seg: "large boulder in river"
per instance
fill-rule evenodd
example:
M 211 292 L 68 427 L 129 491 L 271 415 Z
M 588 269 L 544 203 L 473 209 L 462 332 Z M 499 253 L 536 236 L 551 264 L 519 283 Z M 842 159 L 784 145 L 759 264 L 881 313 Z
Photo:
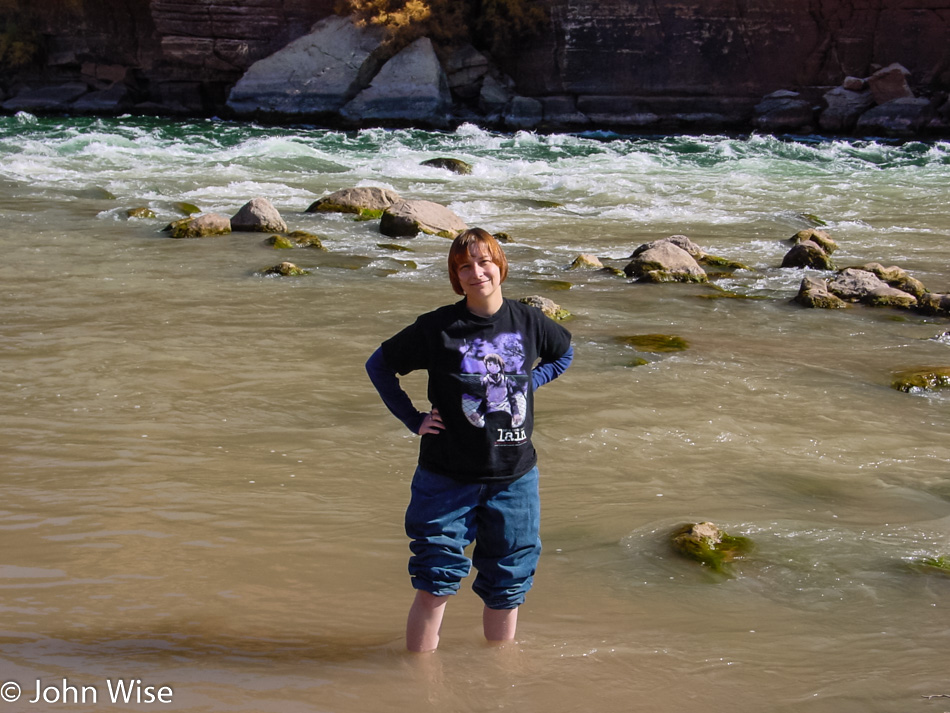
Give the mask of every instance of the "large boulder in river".
M 340 110 L 340 116 L 357 124 L 366 120 L 400 125 L 409 123 L 439 127 L 447 125 L 451 99 L 447 79 L 431 42 L 426 36 L 408 46 L 387 62 L 372 80 L 371 84 Z
M 268 199 L 259 197 L 253 199 L 244 205 L 231 219 L 231 226 L 234 231 L 264 232 L 275 232 L 280 233 L 287 232 L 288 228 L 278 211 Z
M 686 282 L 699 283 L 708 281 L 707 275 L 691 252 L 692 248 L 699 249 L 684 236 L 673 236 L 673 237 L 656 241 L 641 246 L 631 255 L 631 261 L 623 270 L 628 277 L 634 277 L 643 282 Z
M 810 241 L 820 246 L 823 251 L 828 255 L 834 253 L 838 246 L 828 233 L 822 230 L 814 228 L 810 228 L 799 231 L 788 241 L 793 244 L 798 244 L 806 241 Z
M 339 190 L 312 203 L 307 209 L 306 213 L 330 212 L 353 213 L 365 218 L 380 217 L 384 210 L 403 200 L 398 193 L 389 189 L 374 187 L 357 187 Z
M 227 102 L 229 108 L 240 116 L 269 115 L 315 117 L 333 115 L 353 97 L 379 67 L 378 57 L 384 34 L 379 27 L 358 28 L 349 18 L 330 16 L 314 25 L 309 34 L 299 38 L 274 54 L 254 63 L 232 89 Z
M 810 268 L 818 270 L 831 270 L 835 269 L 834 263 L 830 257 L 820 245 L 810 240 L 806 240 L 793 246 L 786 254 L 781 265 L 782 268 Z
M 392 237 L 415 237 L 419 232 L 453 238 L 469 227 L 456 214 L 446 207 L 434 202 L 422 200 L 406 200 L 395 204 L 384 211 L 380 223 L 380 233 Z
M 892 287 L 871 272 L 856 268 L 847 268 L 839 272 L 828 284 L 828 288 L 831 293 L 848 302 L 858 302 L 874 306 L 911 307 L 916 306 L 918 301 L 914 295 Z

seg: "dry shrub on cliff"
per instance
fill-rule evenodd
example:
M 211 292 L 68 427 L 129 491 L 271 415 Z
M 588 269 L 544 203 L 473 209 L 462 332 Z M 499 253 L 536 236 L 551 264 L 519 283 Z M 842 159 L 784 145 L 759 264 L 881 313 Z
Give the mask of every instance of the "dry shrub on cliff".
M 338 14 L 355 16 L 360 23 L 379 25 L 389 29 L 391 42 L 397 50 L 426 35 L 439 47 L 449 48 L 470 42 L 492 51 L 499 51 L 514 41 L 538 32 L 548 21 L 544 10 L 536 4 L 536 0 L 338 0 L 336 10 Z
M 29 29 L 30 25 L 22 16 L 8 16 L 0 20 L 0 70 L 8 70 L 21 68 L 39 59 L 41 52 L 39 38 L 36 31 Z

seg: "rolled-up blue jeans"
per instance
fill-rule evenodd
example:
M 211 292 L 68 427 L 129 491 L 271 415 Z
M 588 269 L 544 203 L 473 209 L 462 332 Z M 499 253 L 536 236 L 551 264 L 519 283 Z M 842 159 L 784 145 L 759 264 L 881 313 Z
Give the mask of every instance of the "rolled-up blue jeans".
M 490 609 L 511 609 L 520 606 L 532 585 L 541 549 L 539 534 L 540 521 L 539 474 L 536 467 L 515 481 L 507 484 L 468 484 L 419 468 L 415 472 L 411 488 L 411 500 L 406 513 L 406 532 L 411 539 L 409 569 L 413 586 L 436 596 L 454 595 L 473 564 L 478 572 L 472 588 Z M 471 562 L 463 552 L 474 540 L 475 545 Z

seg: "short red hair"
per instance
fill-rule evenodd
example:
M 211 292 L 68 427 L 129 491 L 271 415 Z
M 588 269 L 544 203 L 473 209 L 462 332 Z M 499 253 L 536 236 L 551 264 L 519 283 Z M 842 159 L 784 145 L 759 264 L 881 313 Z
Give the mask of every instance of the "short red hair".
M 473 228 L 460 233 L 454 240 L 449 250 L 448 257 L 448 266 L 449 278 L 455 293 L 463 296 L 464 292 L 458 277 L 458 271 L 461 264 L 471 257 L 472 249 L 479 244 L 490 256 L 493 262 L 498 266 L 500 273 L 500 281 L 504 282 L 508 273 L 508 261 L 501 246 L 493 235 L 480 228 Z

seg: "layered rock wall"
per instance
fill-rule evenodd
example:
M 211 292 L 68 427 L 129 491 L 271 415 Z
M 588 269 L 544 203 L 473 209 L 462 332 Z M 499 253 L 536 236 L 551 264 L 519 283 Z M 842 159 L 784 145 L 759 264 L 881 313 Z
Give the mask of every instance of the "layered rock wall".
M 779 89 L 798 92 L 805 111 L 848 77 L 868 77 L 878 68 L 897 63 L 908 69 L 910 86 L 938 106 L 950 85 L 950 0 L 687 0 L 660 3 L 636 0 L 540 0 L 548 9 L 551 22 L 545 31 L 493 58 L 525 116 L 567 117 L 567 123 L 627 127 L 695 128 L 752 125 L 753 108 L 764 96 Z M 43 0 L 0 0 L 0 17 L 27 19 L 40 33 L 44 52 L 42 66 L 3 73 L 0 84 L 7 97 L 48 85 L 85 82 L 91 90 L 113 90 L 97 106 L 126 110 L 199 114 L 226 113 L 228 95 L 251 65 L 308 33 L 316 22 L 332 14 L 334 0 Z M 498 77 L 485 79 L 495 92 Z

